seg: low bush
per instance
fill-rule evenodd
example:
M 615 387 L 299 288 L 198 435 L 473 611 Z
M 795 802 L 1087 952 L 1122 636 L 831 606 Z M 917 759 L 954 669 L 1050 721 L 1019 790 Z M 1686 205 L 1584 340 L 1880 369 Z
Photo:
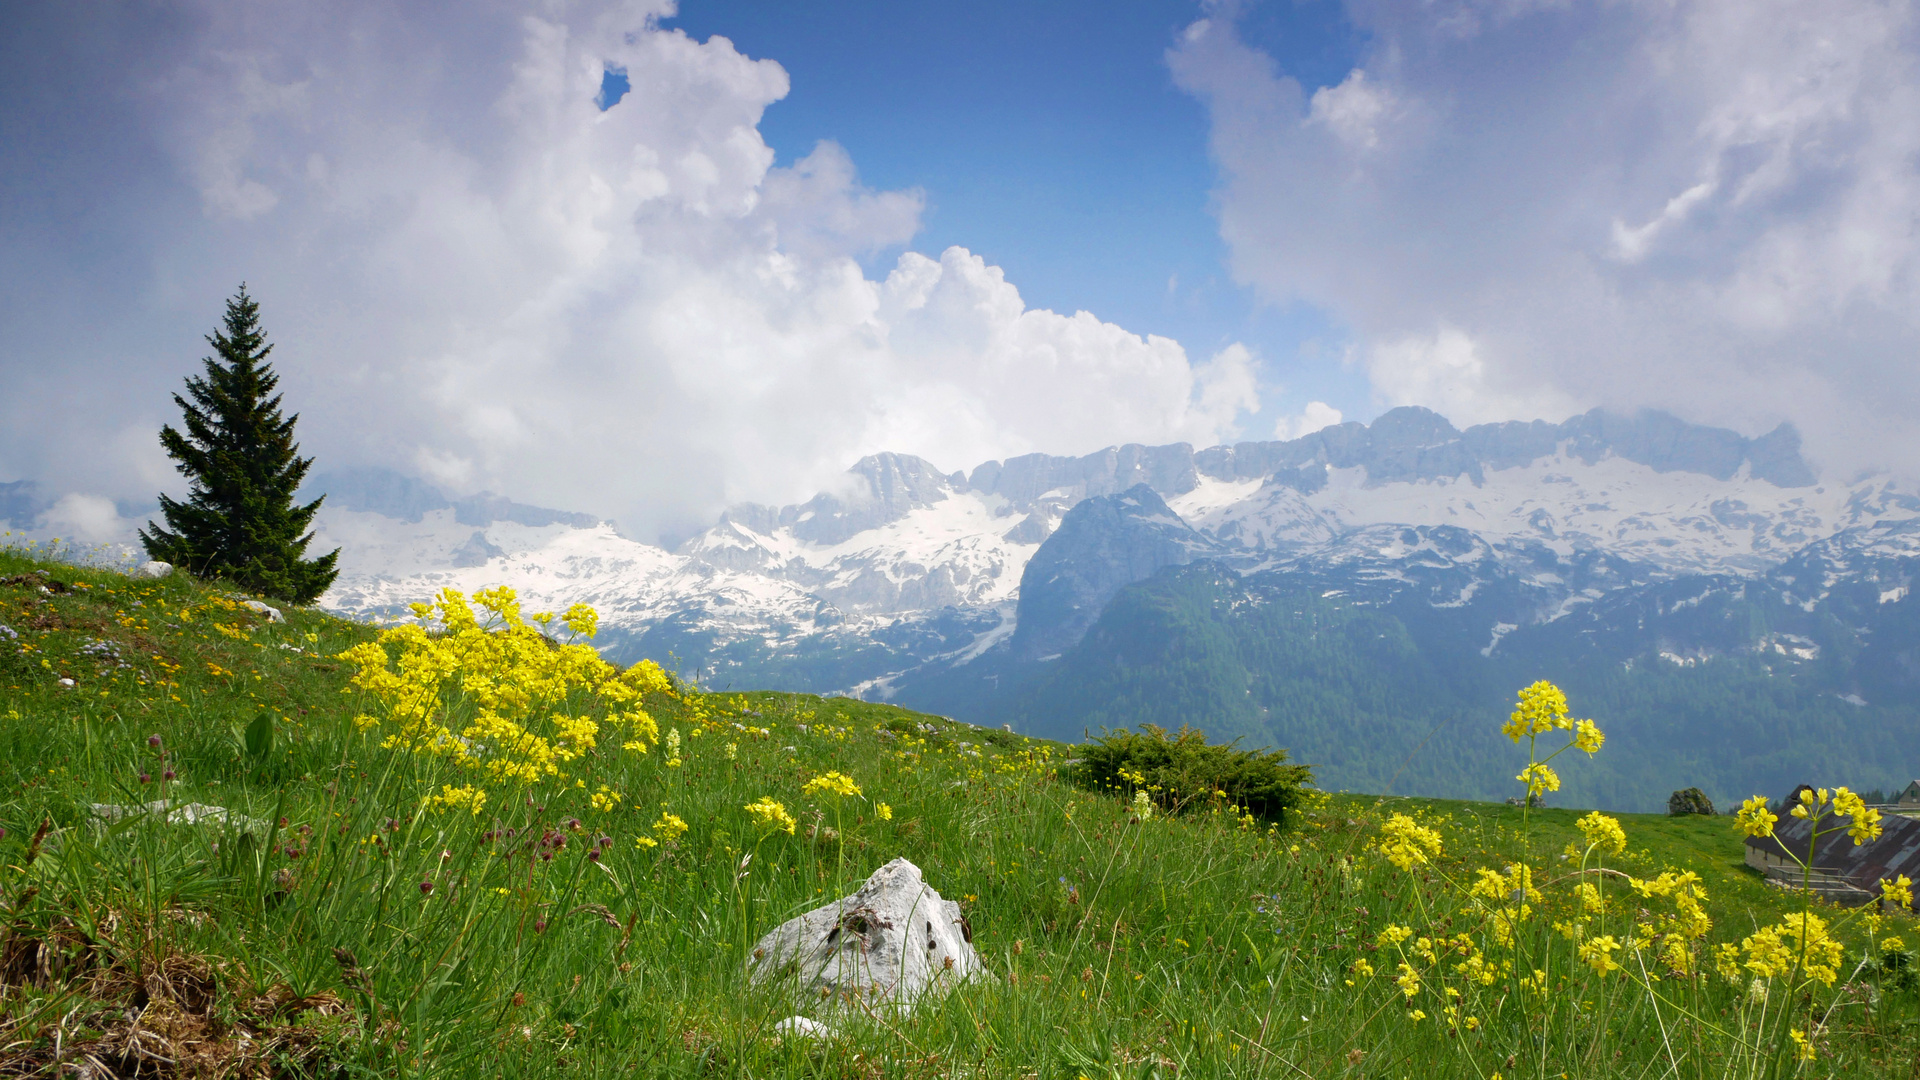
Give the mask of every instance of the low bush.
M 1286 750 L 1261 751 L 1240 749 L 1237 740 L 1229 744 L 1208 744 L 1204 733 L 1183 725 L 1176 733 L 1148 723 L 1138 730 L 1109 731 L 1081 748 L 1074 779 L 1095 790 L 1114 789 L 1136 796 L 1142 793 L 1161 810 L 1177 813 L 1194 806 L 1212 806 L 1222 800 L 1256 817 L 1277 823 L 1288 808 L 1297 805 L 1312 777 L 1310 767 L 1289 763 Z

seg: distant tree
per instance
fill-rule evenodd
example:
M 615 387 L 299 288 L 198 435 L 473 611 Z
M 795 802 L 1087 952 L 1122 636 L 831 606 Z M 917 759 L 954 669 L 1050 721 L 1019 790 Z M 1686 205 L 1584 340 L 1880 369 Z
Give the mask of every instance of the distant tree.
M 204 577 L 221 579 L 258 594 L 297 604 L 310 603 L 326 590 L 336 576 L 338 550 L 316 559 L 303 558 L 313 535 L 307 529 L 324 498 L 299 506 L 293 500 L 314 459 L 299 457 L 292 430 L 299 416 L 282 417 L 280 396 L 272 394 L 279 379 L 265 359 L 272 350 L 260 327 L 258 306 L 243 286 L 227 304 L 223 332 L 207 337 L 217 355 L 204 358 L 205 374 L 186 379 L 188 397 L 172 396 L 183 412 L 185 433 L 163 425 L 159 441 L 191 485 L 185 503 L 160 495 L 166 530 L 151 522 L 139 535 L 149 555 Z

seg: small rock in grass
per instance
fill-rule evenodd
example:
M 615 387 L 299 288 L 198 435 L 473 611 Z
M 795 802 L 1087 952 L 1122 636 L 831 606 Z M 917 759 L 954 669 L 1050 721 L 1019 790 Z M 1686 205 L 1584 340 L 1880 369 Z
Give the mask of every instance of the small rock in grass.
M 837 1034 L 832 1027 L 804 1016 L 795 1015 L 778 1022 L 773 1029 L 775 1036 L 811 1039 L 831 1039 Z
M 799 999 L 837 1004 L 851 1000 L 908 1008 L 928 993 L 944 993 L 959 983 L 982 976 L 985 969 L 971 943 L 972 932 L 957 903 L 945 900 L 925 882 L 917 865 L 898 857 L 877 870 L 854 894 L 787 921 L 762 938 L 748 962 L 752 981 L 789 980 Z
M 169 576 L 174 570 L 172 564 L 162 561 L 150 560 L 139 565 L 132 571 L 130 576 L 138 578 L 159 579 Z
M 280 623 L 285 620 L 281 611 L 258 600 L 246 600 L 242 605 L 248 609 L 264 615 L 269 623 Z

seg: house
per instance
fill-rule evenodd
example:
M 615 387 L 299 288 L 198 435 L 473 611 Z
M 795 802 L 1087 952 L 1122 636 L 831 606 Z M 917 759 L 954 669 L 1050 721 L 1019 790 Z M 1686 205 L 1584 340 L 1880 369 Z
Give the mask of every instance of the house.
M 1895 805 L 1903 807 L 1920 807 L 1920 780 L 1913 780 L 1897 794 L 1894 801 Z
M 1748 837 L 1745 842 L 1746 863 L 1781 885 L 1799 887 L 1803 882 L 1802 860 L 1813 869 L 1804 877 L 1808 886 L 1822 897 L 1844 905 L 1864 905 L 1880 898 L 1880 881 L 1903 875 L 1920 883 L 1920 820 L 1896 815 L 1883 816 L 1881 837 L 1856 846 L 1846 830 L 1846 819 L 1827 817 L 1817 849 L 1809 855 L 1810 822 L 1788 815 L 1789 800 L 1774 808 L 1780 817 L 1771 837 Z

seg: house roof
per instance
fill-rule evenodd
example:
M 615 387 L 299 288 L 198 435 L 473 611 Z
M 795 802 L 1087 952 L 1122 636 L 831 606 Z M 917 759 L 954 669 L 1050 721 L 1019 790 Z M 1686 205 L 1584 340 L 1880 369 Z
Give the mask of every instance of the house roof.
M 1879 881 L 1903 874 L 1920 882 L 1920 821 L 1896 815 L 1883 816 L 1881 837 L 1856 846 L 1844 826 L 1823 832 L 1812 858 L 1808 859 L 1808 841 L 1812 828 L 1808 821 L 1783 815 L 1771 837 L 1747 837 L 1746 845 L 1778 858 L 1794 857 L 1820 871 L 1842 877 L 1857 887 L 1878 893 Z

